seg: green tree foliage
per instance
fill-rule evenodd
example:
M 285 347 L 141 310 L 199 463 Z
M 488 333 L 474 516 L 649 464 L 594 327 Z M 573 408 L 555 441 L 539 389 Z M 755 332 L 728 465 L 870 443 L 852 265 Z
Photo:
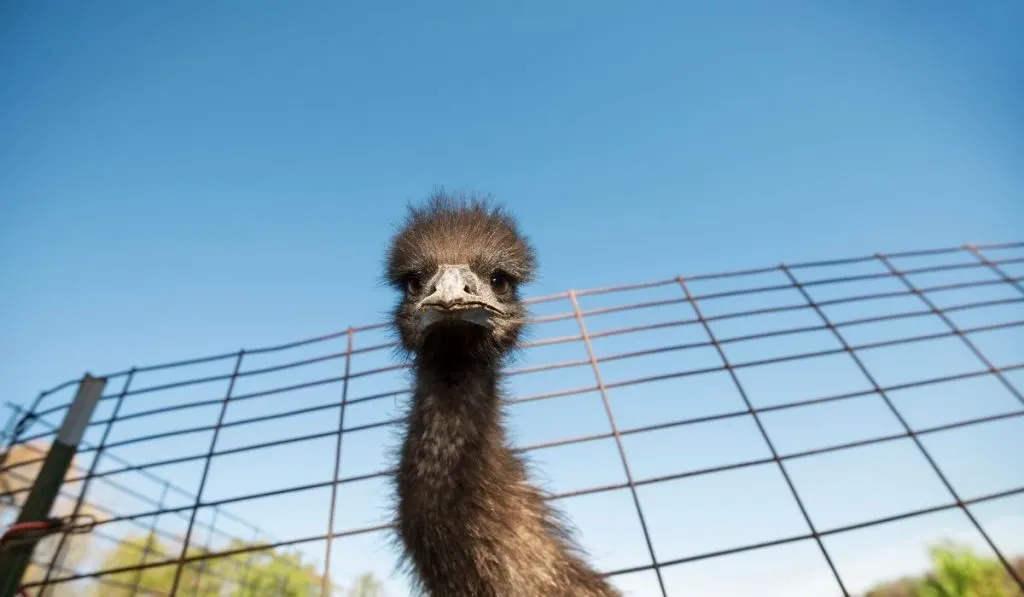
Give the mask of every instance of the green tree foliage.
M 321 595 L 322 579 L 314 565 L 303 562 L 300 554 L 285 553 L 269 548 L 265 548 L 189 562 L 183 567 L 179 587 L 181 594 L 199 597 L 260 597 L 268 595 L 283 597 L 308 597 Z M 93 593 L 97 597 L 130 597 L 149 594 L 167 594 L 173 585 L 176 566 L 172 565 L 133 570 L 102 576 Z M 106 569 L 135 566 L 145 562 L 149 563 L 175 558 L 179 549 L 171 549 L 157 537 L 151 534 L 144 537 L 129 537 L 124 540 L 104 558 L 100 568 Z M 218 552 L 261 547 L 261 545 L 233 541 Z M 203 555 L 206 551 L 198 548 L 189 551 L 188 558 Z M 338 594 L 338 587 L 331 587 L 330 595 Z M 374 593 L 365 593 L 370 597 L 376 597 Z
M 864 597 L 1024 597 L 1012 578 L 998 560 L 979 557 L 970 548 L 949 542 L 932 546 L 929 551 L 933 569 L 922 577 L 902 579 L 880 585 L 867 592 Z M 1013 565 L 1018 574 L 1024 576 L 1024 558 L 1017 558 Z
M 132 570 L 101 576 L 93 592 L 96 597 L 125 597 L 152 594 L 167 594 L 172 586 L 176 570 L 174 565 Z M 151 532 L 148 536 L 132 536 L 126 538 L 103 558 L 100 569 L 122 568 L 174 558 L 178 555 L 177 550 L 172 550 Z M 216 565 L 205 561 L 187 563 L 183 569 L 179 586 L 189 589 L 188 593 L 203 597 L 219 597 L 224 587 L 223 581 L 215 571 Z M 189 555 L 197 555 L 200 550 L 193 550 Z
M 930 548 L 934 571 L 924 579 L 919 590 L 919 597 L 1012 597 L 1019 593 L 1012 584 L 1012 580 L 998 561 L 980 558 L 968 548 L 949 543 Z
M 224 570 L 231 579 L 229 594 L 233 597 L 257 597 L 267 595 L 279 595 L 283 597 L 302 597 L 320 594 L 323 579 L 314 565 L 302 562 L 301 554 L 293 553 L 283 553 L 270 549 L 235 554 L 225 559 L 220 569 Z M 242 549 L 256 546 L 235 540 L 230 543 L 226 550 Z
M 348 597 L 382 597 L 382 584 L 376 579 L 372 573 L 365 573 L 356 579 L 352 586 L 349 588 Z

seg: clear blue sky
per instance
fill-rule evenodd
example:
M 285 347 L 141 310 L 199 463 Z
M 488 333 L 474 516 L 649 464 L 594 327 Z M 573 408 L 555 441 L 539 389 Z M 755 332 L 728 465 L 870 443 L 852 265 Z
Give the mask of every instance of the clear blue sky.
M 407 201 L 422 198 L 436 183 L 491 192 L 511 206 L 538 247 L 543 271 L 531 294 L 800 260 L 976 242 L 1020 240 L 1024 215 L 1024 8 L 1019 2 L 933 3 L 722 2 L 713 6 L 560 2 L 496 7 L 465 3 L 363 7 L 230 2 L 199 6 L 98 1 L 87 3 L 5 3 L 0 9 L 0 281 L 0 374 L 7 400 L 24 404 L 44 388 L 78 375 L 292 340 L 380 319 L 392 297 L 377 284 L 382 250 Z M 1011 352 L 1022 347 L 1018 334 L 999 346 Z

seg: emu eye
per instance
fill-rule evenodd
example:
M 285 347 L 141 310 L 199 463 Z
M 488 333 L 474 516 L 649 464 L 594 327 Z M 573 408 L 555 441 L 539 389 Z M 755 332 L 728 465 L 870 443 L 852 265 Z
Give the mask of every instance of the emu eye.
M 416 295 L 420 293 L 422 289 L 422 282 L 419 276 L 411 275 L 406 278 L 405 282 L 405 286 L 406 292 L 410 295 Z
M 501 271 L 495 271 L 490 278 L 490 285 L 495 292 L 499 294 L 503 294 L 509 291 L 512 285 L 512 281 L 509 275 Z

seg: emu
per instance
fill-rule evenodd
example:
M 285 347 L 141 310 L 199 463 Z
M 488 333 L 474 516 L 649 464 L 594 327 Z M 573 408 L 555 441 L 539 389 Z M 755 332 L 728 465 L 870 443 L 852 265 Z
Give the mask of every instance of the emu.
M 529 483 L 525 463 L 511 450 L 504 427 L 501 399 L 501 368 L 517 345 L 526 315 L 518 289 L 533 278 L 536 264 L 534 251 L 511 215 L 485 198 L 436 192 L 423 206 L 410 208 L 406 221 L 391 242 L 386 258 L 386 280 L 401 294 L 390 320 L 402 350 L 411 358 L 415 390 L 404 418 L 405 432 L 398 450 L 395 480 L 397 537 L 404 564 L 412 570 L 416 589 L 435 597 L 617 597 L 621 594 L 589 566 L 560 513 L 547 504 L 541 491 Z

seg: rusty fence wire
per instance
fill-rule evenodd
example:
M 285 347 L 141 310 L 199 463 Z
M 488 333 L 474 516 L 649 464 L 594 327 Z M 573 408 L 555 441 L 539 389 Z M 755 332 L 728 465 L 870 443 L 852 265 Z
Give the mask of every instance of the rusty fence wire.
M 795 550 L 778 561 L 801 561 L 794 574 L 817 578 L 816 595 L 856 595 L 864 590 L 864 572 L 849 561 L 855 534 L 917 520 L 972 536 L 1024 594 L 1013 535 L 984 521 L 1024 516 L 1024 395 L 1024 243 L 1004 243 L 885 254 L 682 277 L 532 298 L 530 334 L 507 373 L 507 409 L 517 451 L 527 454 L 552 498 L 576 522 L 581 543 L 620 587 L 637 595 L 701 595 L 700 582 L 746 572 L 712 566 L 748 556 L 750 578 L 776 573 L 756 567 L 773 550 Z M 320 594 L 337 594 L 364 570 L 386 577 L 385 591 L 400 595 L 408 586 L 390 577 L 395 559 L 387 540 L 387 479 L 409 381 L 385 324 L 374 324 L 295 342 L 112 373 L 57 505 L 63 512 L 91 511 L 97 524 L 88 537 L 51 537 L 35 551 L 36 575 L 23 581 L 24 594 L 85 594 L 103 582 L 111 594 L 205 594 L 197 577 L 226 574 L 221 566 L 204 573 L 203 562 L 233 557 L 238 576 L 245 576 L 245 563 L 266 550 L 296 549 L 317 568 Z M 21 505 L 68 406 L 75 379 L 43 392 L 25 408 L 12 405 L 0 498 L 12 511 Z M 143 542 L 131 544 L 138 558 L 109 564 L 101 555 L 139 534 L 163 541 L 160 551 Z M 141 581 L 146 570 L 167 570 L 170 588 L 156 591 Z M 69 557 L 76 541 L 90 541 L 85 554 Z M 185 565 L 199 567 L 185 587 Z M 264 587 L 262 594 L 294 594 Z

